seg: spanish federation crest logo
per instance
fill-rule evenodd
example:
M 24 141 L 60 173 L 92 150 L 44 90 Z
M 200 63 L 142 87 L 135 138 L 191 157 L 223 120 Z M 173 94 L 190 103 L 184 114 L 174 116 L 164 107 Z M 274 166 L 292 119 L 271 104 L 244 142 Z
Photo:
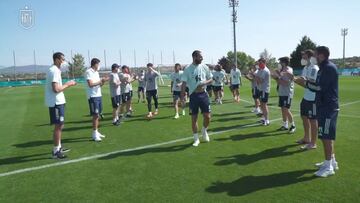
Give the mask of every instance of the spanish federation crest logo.
M 23 10 L 22 8 L 20 11 L 19 21 L 20 19 L 20 24 L 23 28 L 28 29 L 32 28 L 34 24 L 35 19 L 34 18 L 34 14 L 33 10 L 29 9 L 28 5 L 27 7 L 26 5 Z

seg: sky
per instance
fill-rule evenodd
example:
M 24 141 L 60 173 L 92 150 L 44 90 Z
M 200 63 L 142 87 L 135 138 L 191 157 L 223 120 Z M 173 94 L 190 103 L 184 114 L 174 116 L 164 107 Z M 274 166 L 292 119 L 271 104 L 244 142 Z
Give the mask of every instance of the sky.
M 79 53 L 83 55 L 88 65 L 88 50 L 91 58 L 96 56 L 104 63 L 104 50 L 106 50 L 106 61 L 108 67 L 113 63 L 120 63 L 120 49 L 122 65 L 134 66 L 134 50 L 136 54 L 136 66 L 144 66 L 148 61 L 148 51 L 150 61 L 160 65 L 160 55 L 163 54 L 163 64 L 172 64 L 175 52 L 175 61 L 184 64 L 191 63 L 191 52 L 196 49 L 202 50 L 205 63 L 215 63 L 229 51 L 233 49 L 232 34 L 231 11 L 226 0 L 86 0 L 0 0 L 0 66 L 13 66 L 13 49 L 16 54 L 16 65 L 34 64 L 33 53 L 35 49 L 37 64 L 48 65 L 52 63 L 52 51 L 62 51 L 69 61 L 71 54 Z M 346 56 L 360 56 L 360 0 L 305 0 L 301 1 L 281 0 L 240 0 L 238 10 L 238 22 L 236 26 L 238 51 L 243 51 L 255 58 L 266 48 L 274 57 L 289 56 L 304 35 L 309 36 L 316 44 L 328 46 L 331 52 L 331 58 L 342 58 L 342 37 L 340 32 L 341 28 L 349 28 L 349 33 L 346 39 Z M 33 11 L 35 22 L 32 28 L 24 29 L 20 22 L 20 12 L 26 5 Z

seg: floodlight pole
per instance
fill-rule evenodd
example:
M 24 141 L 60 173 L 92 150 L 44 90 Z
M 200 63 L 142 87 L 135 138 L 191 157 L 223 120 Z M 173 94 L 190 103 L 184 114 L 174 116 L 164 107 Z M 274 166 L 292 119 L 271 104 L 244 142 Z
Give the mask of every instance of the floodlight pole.
M 17 81 L 16 72 L 16 59 L 15 52 L 13 49 L 13 55 L 14 69 L 13 68 L 14 74 L 14 80 Z
M 341 30 L 341 34 L 343 37 L 343 65 L 345 68 L 345 43 L 346 37 L 348 34 L 348 28 L 342 28 Z
M 236 41 L 236 28 L 237 16 L 237 12 L 235 7 L 238 7 L 239 1 L 237 0 L 229 0 L 229 7 L 233 8 L 232 9 L 232 12 L 231 17 L 232 15 L 233 31 L 233 40 L 234 56 L 234 63 L 236 69 L 237 67 L 237 58 Z
M 34 64 L 35 70 L 35 79 L 37 82 L 38 79 L 37 68 L 36 55 L 35 48 L 33 51 Z

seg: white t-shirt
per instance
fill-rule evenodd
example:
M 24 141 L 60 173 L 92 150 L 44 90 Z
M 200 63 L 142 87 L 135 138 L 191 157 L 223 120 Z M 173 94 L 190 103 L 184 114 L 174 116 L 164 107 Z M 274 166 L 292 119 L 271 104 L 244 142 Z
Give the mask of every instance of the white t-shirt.
M 319 67 L 316 65 L 312 65 L 312 64 L 308 66 L 305 66 L 302 72 L 302 76 L 306 78 L 308 80 L 312 82 L 315 82 L 317 77 L 317 74 L 319 70 Z M 305 88 L 304 95 L 304 97 L 303 98 L 308 101 L 315 101 L 315 99 L 316 93 L 311 91 L 307 88 Z
M 62 82 L 61 73 L 60 69 L 56 66 L 54 65 L 52 65 L 48 70 L 46 74 L 45 96 L 45 100 L 46 106 L 51 107 L 55 107 L 53 106 L 58 105 L 65 104 L 66 102 L 65 97 L 63 92 L 56 93 L 53 91 L 52 84 L 54 82 L 58 83 L 61 87 L 62 86 Z
M 262 80 L 262 82 L 257 85 L 257 88 L 261 91 L 268 93 L 270 93 L 271 80 L 270 79 L 270 70 L 266 67 L 263 69 L 259 69 L 257 73 L 256 72 L 257 77 L 261 78 Z
M 94 83 L 101 81 L 99 74 L 99 72 L 94 70 L 93 68 L 88 68 L 85 73 L 85 80 L 90 80 Z M 87 84 L 87 95 L 88 99 L 94 97 L 100 97 L 102 96 L 101 91 L 101 86 L 99 85 L 91 87 L 90 88 Z
M 197 64 L 192 64 L 185 68 L 185 69 L 181 78 L 181 80 L 187 84 L 189 88 L 189 94 L 192 94 L 198 86 L 201 83 L 207 81 L 205 80 L 210 80 L 213 76 L 208 66 L 204 64 L 200 64 L 196 65 Z M 206 87 L 204 85 L 204 91 L 206 91 Z
M 234 70 L 235 69 L 231 69 L 230 73 L 231 79 L 231 85 L 236 85 L 240 84 L 240 80 L 241 74 L 240 70 L 237 68 Z
M 215 71 L 212 73 L 214 82 L 213 81 L 213 86 L 220 86 L 220 87 L 224 85 L 224 80 L 226 75 L 225 71 L 221 70 L 222 71 Z
M 183 72 L 184 71 L 178 71 L 180 72 L 175 73 L 177 72 L 172 73 L 170 77 L 172 82 L 173 82 L 173 84 L 172 91 L 181 91 L 181 85 L 178 85 L 182 83 L 181 79 Z
M 132 84 L 130 83 L 122 82 L 121 85 L 121 93 L 130 93 L 128 92 L 132 91 Z M 132 79 L 130 74 L 124 73 L 120 73 L 119 76 L 120 80 L 122 81 L 126 80 L 124 81 L 130 81 Z

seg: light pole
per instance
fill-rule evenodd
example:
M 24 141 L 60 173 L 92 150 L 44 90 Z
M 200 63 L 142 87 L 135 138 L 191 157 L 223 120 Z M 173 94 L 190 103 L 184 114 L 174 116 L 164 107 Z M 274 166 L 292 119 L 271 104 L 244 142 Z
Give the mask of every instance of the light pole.
M 236 69 L 237 67 L 237 58 L 236 41 L 236 28 L 237 16 L 237 12 L 236 7 L 238 7 L 239 3 L 239 1 L 237 0 L 229 0 L 229 7 L 232 8 L 232 12 L 231 17 L 232 15 L 233 31 L 233 40 L 234 56 L 234 63 Z
M 345 68 L 345 39 L 348 34 L 348 28 L 342 28 L 341 30 L 341 34 L 343 37 L 343 65 Z

